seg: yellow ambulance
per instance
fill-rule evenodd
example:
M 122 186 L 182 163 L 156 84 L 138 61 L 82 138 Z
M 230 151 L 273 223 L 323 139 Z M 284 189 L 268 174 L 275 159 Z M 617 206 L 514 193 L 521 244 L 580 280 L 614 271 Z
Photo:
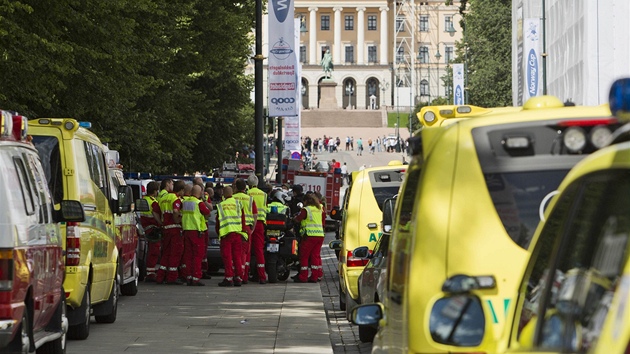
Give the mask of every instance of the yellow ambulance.
M 118 298 L 121 281 L 117 268 L 120 263 L 116 244 L 115 215 L 131 211 L 133 195 L 130 186 L 122 186 L 117 190 L 112 190 L 109 172 L 102 144 L 98 137 L 76 120 L 67 118 L 41 118 L 29 121 L 30 134 L 34 137 L 32 141 L 38 151 L 55 205 L 59 204 L 61 200 L 79 200 L 84 207 L 86 222 L 69 222 L 61 224 L 62 244 L 65 251 L 65 279 L 63 285 L 66 293 L 67 313 L 69 324 L 68 337 L 76 339 L 86 339 L 89 333 L 91 314 L 97 322 L 112 323 L 116 320 Z

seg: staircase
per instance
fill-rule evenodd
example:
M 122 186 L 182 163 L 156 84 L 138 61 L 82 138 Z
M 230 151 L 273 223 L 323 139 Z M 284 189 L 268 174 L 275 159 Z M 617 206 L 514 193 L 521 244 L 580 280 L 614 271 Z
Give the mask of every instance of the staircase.
M 307 128 L 346 127 L 371 127 L 378 128 L 387 126 L 386 111 L 376 110 L 303 110 L 301 113 L 301 126 Z

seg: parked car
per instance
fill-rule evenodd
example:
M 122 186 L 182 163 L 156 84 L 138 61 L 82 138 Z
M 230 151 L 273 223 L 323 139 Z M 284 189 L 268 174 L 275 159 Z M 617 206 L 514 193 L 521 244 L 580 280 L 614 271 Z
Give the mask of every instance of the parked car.
M 340 297 L 340 308 L 346 311 L 347 318 L 350 319 L 350 312 L 357 302 L 359 297 L 357 280 L 369 259 L 358 257 L 352 252 L 359 247 L 366 245 L 370 253 L 373 249 L 381 235 L 379 228 L 382 217 L 382 207 L 385 200 L 392 197 L 398 193 L 401 184 L 406 170 L 406 166 L 394 163 L 389 165 L 369 168 L 353 172 L 351 183 L 346 190 L 342 209 L 332 217 L 338 220 L 341 218 L 340 239 L 332 241 L 328 247 L 339 251 L 339 260 L 338 264 Z
M 519 111 L 492 115 L 481 115 L 421 131 L 421 154 L 416 153 L 408 168 L 400 194 L 390 244 L 387 294 L 384 305 L 370 304 L 356 312 L 369 315 L 370 321 L 361 316 L 353 318 L 357 325 L 370 325 L 384 319 L 373 342 L 373 352 L 495 352 L 497 343 L 506 327 L 506 320 L 529 255 L 527 250 L 540 220 L 540 210 L 572 167 L 591 153 L 604 146 L 611 131 L 620 126 L 617 120 L 612 119 L 608 107 L 567 107 L 556 97 L 542 96 L 530 99 Z M 458 294 L 472 286 L 478 296 L 469 302 Z M 421 122 L 430 111 L 433 119 L 437 113 L 433 107 L 425 107 L 420 113 Z
M 59 222 L 82 222 L 86 219 L 80 201 L 59 200 L 56 211 L 47 183 L 46 177 L 36 149 L 27 139 L 28 123 L 26 118 L 6 111 L 0 111 L 0 203 L 2 209 L 0 219 L 0 295 L 0 352 L 29 352 L 36 349 L 50 353 L 65 353 L 68 322 L 65 312 L 64 267 L 62 240 Z
M 132 210 L 133 196 L 130 186 L 120 186 L 118 190 L 112 190 L 111 179 L 102 145 L 98 137 L 87 128 L 90 125 L 68 118 L 41 118 L 29 121 L 29 129 L 42 162 L 44 172 L 55 205 L 64 200 L 80 200 L 86 215 L 86 222 L 69 222 L 61 225 L 62 244 L 65 248 L 65 274 L 64 287 L 66 295 L 67 311 L 69 326 L 68 337 L 76 339 L 86 339 L 89 335 L 91 315 L 100 323 L 112 323 L 116 321 L 120 282 L 118 267 L 121 263 L 116 245 L 115 213 L 119 216 Z
M 138 290 L 137 288 L 139 279 L 140 269 L 138 262 L 137 249 L 139 241 L 136 214 L 132 209 L 127 212 L 115 213 L 116 239 L 116 245 L 118 252 L 120 263 L 118 266 L 121 288 L 121 294 L 129 296 L 135 296 Z M 119 190 L 123 186 L 127 186 L 119 160 L 118 152 L 114 150 L 110 150 L 107 146 L 103 146 L 106 154 L 107 158 L 110 175 L 111 190 Z M 118 195 L 113 193 L 112 198 L 117 200 Z
M 378 303 L 385 300 L 385 289 L 387 281 L 387 268 L 390 238 L 395 207 L 397 196 L 385 200 L 382 208 L 383 212 L 381 225 L 382 235 L 377 242 L 371 254 L 367 246 L 362 246 L 354 250 L 354 256 L 369 260 L 358 279 L 358 289 L 359 297 L 357 303 L 362 304 Z M 363 342 L 372 342 L 378 330 L 378 326 L 370 325 L 359 325 L 359 339 Z

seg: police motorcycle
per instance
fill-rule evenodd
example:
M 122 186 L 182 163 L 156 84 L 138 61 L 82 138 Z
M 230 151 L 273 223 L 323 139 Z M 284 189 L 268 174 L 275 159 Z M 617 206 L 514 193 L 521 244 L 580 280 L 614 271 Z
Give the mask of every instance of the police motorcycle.
M 272 203 L 269 204 L 267 215 L 265 233 L 266 244 L 265 247 L 265 265 L 269 283 L 274 283 L 287 280 L 293 267 L 299 263 L 298 252 L 298 240 L 293 231 L 289 208 L 284 205 L 291 199 L 285 192 L 278 190 L 272 193 Z

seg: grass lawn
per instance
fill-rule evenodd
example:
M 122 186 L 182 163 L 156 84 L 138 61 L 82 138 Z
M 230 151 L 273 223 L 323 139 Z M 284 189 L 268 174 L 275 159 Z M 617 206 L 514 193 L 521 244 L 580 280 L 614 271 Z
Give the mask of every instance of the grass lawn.
M 399 126 L 402 128 L 406 128 L 408 125 L 409 112 L 404 111 L 406 112 L 401 111 L 400 113 L 396 112 L 388 112 L 388 127 L 393 128 L 395 127 L 395 125 L 398 121 L 398 116 L 400 116 L 400 121 Z

